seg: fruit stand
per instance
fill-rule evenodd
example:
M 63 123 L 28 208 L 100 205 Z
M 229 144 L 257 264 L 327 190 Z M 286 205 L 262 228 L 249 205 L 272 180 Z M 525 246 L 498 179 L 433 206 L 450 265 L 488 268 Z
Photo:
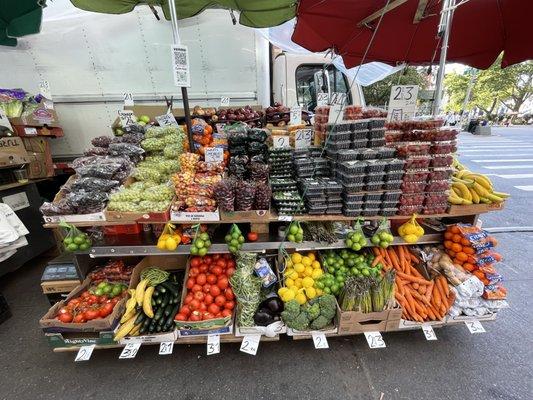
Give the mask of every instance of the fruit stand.
M 276 341 L 284 334 L 294 339 L 313 339 L 316 348 L 327 346 L 326 337 L 365 334 L 370 347 L 384 347 L 383 332 L 419 329 L 434 335 L 432 328 L 465 323 L 471 331 L 482 330 L 478 323 L 496 319 L 497 312 L 506 306 L 506 291 L 494 266 L 502 258 L 495 250 L 498 242 L 478 226 L 478 215 L 503 209 L 505 194 L 494 191 L 487 177 L 467 171 L 455 160 L 456 132 L 438 120 L 387 122 L 383 113 L 375 109 L 345 108 L 340 123 L 329 123 L 329 107 L 318 108 L 312 129 L 306 124 L 286 127 L 269 124 L 282 107 L 261 110 L 245 107 L 220 111 L 196 107 L 189 136 L 175 120 L 159 127 L 154 115 L 136 116 L 143 124 L 113 125 L 115 135 L 95 138 L 87 155 L 72 162 L 76 173 L 53 201 L 42 206 L 45 228 L 57 229 L 66 251 L 73 252 L 84 282 L 69 293 L 65 301 L 53 306 L 39 323 L 54 351 L 78 351 L 78 358 L 95 348 L 124 348 L 121 358 L 134 357 L 140 345 L 159 344 L 162 355 L 175 344 L 207 343 L 208 355 L 220 352 L 220 343 L 241 342 L 241 350 L 255 355 L 260 341 Z M 253 127 L 242 121 L 226 121 L 239 115 L 253 119 Z M 313 134 L 300 144 L 302 130 Z

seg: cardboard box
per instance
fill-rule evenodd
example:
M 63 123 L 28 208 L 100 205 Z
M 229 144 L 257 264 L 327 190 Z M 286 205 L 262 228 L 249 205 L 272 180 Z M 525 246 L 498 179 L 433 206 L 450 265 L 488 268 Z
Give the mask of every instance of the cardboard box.
M 30 155 L 26 150 L 22 139 L 18 137 L 2 137 L 0 140 L 0 167 L 14 166 L 26 164 L 30 163 L 32 159 Z
M 114 341 L 114 331 L 101 331 L 103 332 L 89 333 L 45 333 L 45 337 L 50 346 L 53 348 L 78 347 L 88 345 L 96 345 L 100 346 L 105 345 L 115 345 L 118 343 Z
M 398 327 L 398 330 L 421 329 L 422 324 L 426 325 L 430 325 L 434 327 L 438 327 L 443 326 L 446 324 L 445 319 L 441 321 L 428 321 L 423 323 L 401 319 L 400 319 Z
M 80 280 L 61 280 L 57 281 L 47 281 L 40 283 L 44 294 L 57 293 L 69 293 L 82 283 Z
M 39 127 L 60 128 L 58 115 L 54 109 L 48 109 L 43 106 L 37 108 L 30 114 L 25 116 L 14 118 L 9 119 L 12 125 L 15 127 L 15 125 L 20 126 Z
M 161 333 L 145 335 L 135 336 L 127 336 L 119 341 L 120 344 L 137 343 L 153 343 L 172 342 L 176 341 L 178 335 L 176 330 L 172 330 L 174 331 Z
M 54 169 L 51 154 L 41 153 L 31 153 L 30 155 L 31 159 L 30 163 L 26 167 L 29 179 L 33 179 L 50 177 L 54 176 Z
M 247 335 L 253 335 L 255 334 L 264 335 L 267 327 L 261 326 L 241 327 L 235 324 L 235 330 L 234 335 L 237 337 L 241 337 Z M 271 337 L 279 337 L 279 335 L 287 333 L 287 328 L 285 324 L 280 320 L 278 326 L 276 326 L 274 330 L 275 334 L 274 336 L 268 336 Z
M 251 210 L 249 211 L 238 211 L 230 212 L 220 211 L 220 220 L 224 222 L 225 221 L 233 222 L 237 223 L 242 222 L 269 222 L 270 218 L 270 210 Z
M 106 208 L 104 211 L 105 216 L 105 220 L 113 222 L 136 222 L 140 221 L 145 222 L 152 222 L 165 223 L 169 221 L 170 217 L 170 203 L 168 207 L 165 211 L 153 212 L 130 212 L 110 211 Z
M 170 210 L 170 218 L 171 222 L 176 223 L 193 222 L 211 222 L 220 221 L 220 216 L 218 208 L 215 212 L 194 212 L 176 211 Z
M 454 324 L 467 322 L 476 320 L 481 322 L 484 321 L 492 321 L 496 319 L 497 315 L 497 313 L 491 313 L 486 315 L 478 316 L 473 316 L 461 315 L 454 317 L 450 316 L 446 316 L 445 323 L 446 324 Z

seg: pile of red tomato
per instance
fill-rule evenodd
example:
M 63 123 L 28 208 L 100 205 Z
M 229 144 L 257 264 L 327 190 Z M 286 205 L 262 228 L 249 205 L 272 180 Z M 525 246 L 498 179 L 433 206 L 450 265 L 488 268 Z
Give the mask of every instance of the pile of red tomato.
M 92 294 L 88 291 L 84 291 L 79 297 L 69 300 L 66 305 L 60 308 L 56 318 L 60 321 L 66 323 L 84 323 L 91 320 L 101 318 L 105 318 L 112 313 L 115 306 L 120 300 L 126 296 L 126 289 L 119 295 L 110 299 L 107 295 L 99 296 Z
M 186 281 L 187 293 L 181 308 L 174 318 L 177 321 L 200 321 L 231 316 L 235 305 L 235 298 L 229 283 L 229 279 L 235 271 L 235 262 L 231 254 L 215 254 L 201 257 L 197 256 L 191 258 L 190 261 L 189 273 Z

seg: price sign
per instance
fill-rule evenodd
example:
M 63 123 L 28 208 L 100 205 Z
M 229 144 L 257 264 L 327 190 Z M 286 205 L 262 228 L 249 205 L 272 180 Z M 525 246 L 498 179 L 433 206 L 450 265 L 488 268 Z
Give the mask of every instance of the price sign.
M 272 136 L 273 140 L 273 147 L 276 148 L 286 148 L 290 147 L 290 145 L 289 136 L 280 135 L 278 136 Z
M 175 85 L 179 87 L 190 87 L 190 82 L 189 59 L 188 50 L 187 46 L 181 45 L 172 45 L 171 48 L 172 62 L 172 66 L 174 81 Z
M 223 150 L 222 148 L 214 147 L 208 147 L 210 148 L 205 148 L 205 161 L 208 163 L 219 163 L 223 161 Z
M 465 323 L 467 327 L 471 334 L 480 333 L 484 333 L 486 332 L 484 328 L 481 323 L 477 320 L 472 320 L 474 321 L 465 321 Z
M 261 336 L 262 335 L 256 334 L 252 334 L 254 335 L 246 335 L 244 336 L 240 347 L 240 351 L 244 352 L 251 355 L 256 355 L 258 348 Z
M 119 118 L 123 128 L 133 124 L 138 121 L 132 110 L 119 110 L 118 113 Z
M 159 116 L 155 117 L 156 120 L 160 126 L 172 126 L 170 125 L 178 126 L 177 122 L 175 118 L 172 114 L 166 114 Z
M 279 215 L 278 217 L 278 221 L 282 221 L 289 222 L 293 220 L 293 216 L 289 215 Z
M 230 102 L 230 97 L 226 96 L 221 96 L 220 105 L 221 106 L 229 106 Z
M 133 98 L 132 93 L 124 93 L 123 96 L 124 102 L 124 106 L 132 106 L 134 105 L 134 101 Z
M 289 124 L 292 125 L 298 125 L 302 123 L 301 112 L 301 107 L 299 106 L 293 106 L 290 110 L 290 120 Z
M 340 105 L 344 106 L 346 98 L 346 93 L 342 93 L 334 92 L 336 93 L 332 93 L 330 101 L 331 105 Z
M 312 134 L 312 130 L 310 129 L 300 129 L 295 132 L 295 148 L 306 148 L 310 146 L 311 144 Z
M 14 132 L 11 124 L 3 109 L 1 107 L 0 109 L 0 127 L 4 127 L 12 133 Z M 0 129 L 0 133 L 2 133 L 4 129 Z
M 24 130 L 25 135 L 28 136 L 37 136 L 38 133 L 36 128 L 30 127 L 25 127 Z
M 387 117 L 388 121 L 398 121 L 411 119 L 415 116 L 417 99 L 419 87 L 416 85 L 395 85 L 392 86 L 388 109 L 388 113 Z
M 428 340 L 437 340 L 437 338 L 433 328 L 431 325 L 423 324 L 421 327 L 427 341 Z
M 174 342 L 161 342 L 160 345 L 159 351 L 159 355 L 168 355 L 172 354 Z
M 320 332 L 312 332 L 312 338 L 314 345 L 315 349 L 325 349 L 329 348 L 329 345 L 326 338 L 325 334 Z
M 328 118 L 328 123 L 335 123 L 342 122 L 343 118 L 344 106 L 341 104 L 334 104 L 336 105 L 331 105 L 330 108 Z
M 130 359 L 135 358 L 140 348 L 141 344 L 142 343 L 128 343 L 124 348 L 121 353 L 119 357 L 119 359 Z
M 370 348 L 382 348 L 386 347 L 386 345 L 380 333 L 381 332 L 364 332 L 367 342 Z
M 327 106 L 329 102 L 329 94 L 327 93 L 318 93 L 317 96 L 317 106 Z
M 207 355 L 211 355 L 220 353 L 220 336 L 217 334 L 209 334 L 207 340 Z
M 95 347 L 95 345 L 87 345 L 89 346 L 84 346 L 80 347 L 75 359 L 75 362 L 88 361 L 91 357 L 93 351 Z
M 46 80 L 44 80 L 39 83 L 39 93 L 44 97 L 47 99 L 52 100 L 52 97 L 50 83 Z

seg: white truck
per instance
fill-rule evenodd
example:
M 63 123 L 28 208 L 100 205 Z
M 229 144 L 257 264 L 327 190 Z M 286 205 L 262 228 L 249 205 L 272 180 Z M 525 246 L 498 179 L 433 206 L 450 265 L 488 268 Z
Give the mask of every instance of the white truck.
M 49 82 L 54 102 L 65 136 L 52 142 L 52 152 L 55 158 L 72 158 L 82 153 L 93 137 L 110 133 L 110 127 L 124 103 L 124 93 L 131 93 L 135 104 L 164 103 L 164 96 L 174 96 L 174 107 L 181 107 L 181 90 L 174 85 L 171 69 L 171 57 L 172 31 L 170 22 L 163 19 L 157 20 L 147 6 L 139 6 L 131 13 L 120 15 L 90 13 L 74 8 L 68 0 L 56 0 L 45 7 L 41 34 L 20 39 L 17 48 L 0 47 L 0 57 L 4 60 L 0 77 L 0 88 L 22 88 L 31 93 L 37 93 L 39 83 L 45 80 Z M 232 105 L 270 105 L 276 101 L 289 107 L 297 104 L 312 111 L 316 105 L 316 92 L 345 92 L 349 86 L 348 79 L 322 55 L 293 55 L 278 51 L 256 30 L 232 23 L 229 13 L 223 10 L 206 10 L 199 16 L 178 22 L 181 42 L 189 47 L 191 86 L 188 90 L 190 105 L 219 106 L 221 97 L 228 96 Z M 348 104 L 360 104 L 364 103 L 361 88 L 354 84 L 348 95 Z

